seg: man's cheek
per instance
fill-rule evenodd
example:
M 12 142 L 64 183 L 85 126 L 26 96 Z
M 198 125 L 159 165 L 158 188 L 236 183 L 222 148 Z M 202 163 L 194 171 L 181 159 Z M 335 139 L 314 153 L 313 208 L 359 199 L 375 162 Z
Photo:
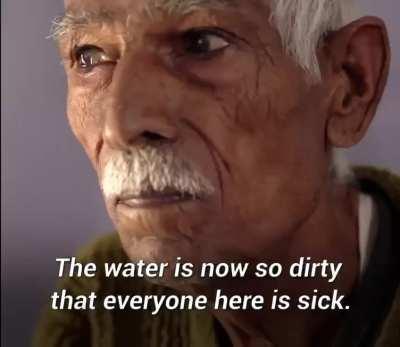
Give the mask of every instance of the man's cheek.
M 99 113 L 94 112 L 96 108 L 93 102 L 88 95 L 70 93 L 68 100 L 67 114 L 70 126 L 75 136 L 83 147 L 89 158 L 93 161 L 96 155 L 96 151 L 98 147 L 98 144 L 101 140 L 101 123 L 102 125 L 101 116 L 101 112 L 98 107 Z

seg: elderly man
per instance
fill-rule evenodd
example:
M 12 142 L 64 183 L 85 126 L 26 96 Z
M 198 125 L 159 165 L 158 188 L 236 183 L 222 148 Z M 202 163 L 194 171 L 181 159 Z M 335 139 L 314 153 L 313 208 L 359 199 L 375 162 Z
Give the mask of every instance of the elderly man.
M 147 279 L 106 278 L 101 272 L 94 278 L 65 279 L 60 286 L 75 296 L 95 291 L 100 298 L 110 294 L 165 294 L 188 293 L 213 298 L 218 288 L 228 295 L 262 295 L 268 303 L 275 295 L 286 294 L 294 302 L 303 294 L 331 294 L 334 288 L 346 297 L 346 310 L 301 310 L 295 306 L 273 309 L 267 305 L 261 310 L 162 311 L 154 317 L 149 310 L 134 310 L 50 311 L 43 320 L 37 336 L 37 346 L 102 346 L 175 346 L 179 347 L 252 346 L 304 347 L 309 346 L 400 346 L 399 250 L 400 180 L 388 172 L 369 168 L 349 169 L 339 157 L 338 148 L 350 148 L 362 139 L 373 119 L 384 89 L 389 69 L 390 53 L 385 23 L 374 17 L 357 18 L 351 0 L 66 0 L 66 15 L 55 23 L 54 35 L 58 41 L 68 80 L 68 116 L 73 132 L 84 148 L 98 175 L 108 210 L 119 234 L 101 240 L 83 252 L 80 261 L 97 263 L 138 261 L 175 263 L 178 257 L 197 266 L 205 262 L 248 262 L 252 267 L 261 262 L 277 262 L 286 268 L 303 256 L 314 262 L 327 261 L 344 264 L 335 282 L 330 282 L 320 276 L 299 279 L 284 275 L 274 278 L 192 278 L 177 280 L 169 271 L 157 284 Z

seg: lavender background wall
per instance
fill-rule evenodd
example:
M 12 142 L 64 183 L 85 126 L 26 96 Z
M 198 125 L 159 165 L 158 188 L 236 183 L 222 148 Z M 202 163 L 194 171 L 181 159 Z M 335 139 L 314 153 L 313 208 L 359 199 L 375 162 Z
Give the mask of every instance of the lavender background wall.
M 2 41 L 2 143 L 1 208 L 2 244 L 2 329 L 6 330 L 2 337 L 2 345 L 9 347 L 29 346 L 34 324 L 40 308 L 45 303 L 56 280 L 56 270 L 55 257 L 72 256 L 76 249 L 97 235 L 112 229 L 103 207 L 95 176 L 84 154 L 70 133 L 65 116 L 65 80 L 56 50 L 51 40 L 46 40 L 51 19 L 62 12 L 62 0 L 2 0 L 1 5 L 2 27 L 1 35 Z M 379 164 L 400 172 L 400 96 L 400 25 L 398 19 L 400 4 L 399 0 L 361 0 L 368 13 L 382 16 L 387 22 L 391 34 L 393 50 L 393 63 L 388 88 L 377 118 L 366 140 L 349 154 L 354 162 Z

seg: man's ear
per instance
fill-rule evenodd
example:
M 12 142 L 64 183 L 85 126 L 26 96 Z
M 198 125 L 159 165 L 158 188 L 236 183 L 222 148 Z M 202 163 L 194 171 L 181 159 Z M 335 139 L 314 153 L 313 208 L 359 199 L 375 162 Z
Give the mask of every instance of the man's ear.
M 350 147 L 358 143 L 364 136 L 375 114 L 387 80 L 390 62 L 390 47 L 386 27 L 383 21 L 375 17 L 364 17 L 331 34 L 327 39 L 325 48 L 328 52 L 329 59 L 332 97 L 327 122 L 327 143 L 334 147 Z

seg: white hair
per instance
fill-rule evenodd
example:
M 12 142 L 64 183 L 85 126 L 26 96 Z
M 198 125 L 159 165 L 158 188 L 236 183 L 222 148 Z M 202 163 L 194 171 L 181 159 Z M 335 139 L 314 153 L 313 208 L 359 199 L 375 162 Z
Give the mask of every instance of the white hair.
M 317 49 L 321 41 L 330 32 L 338 29 L 358 18 L 361 14 L 360 8 L 356 5 L 355 0 L 271 0 L 271 24 L 276 27 L 281 37 L 283 47 L 289 55 L 291 55 L 296 63 L 307 72 L 313 81 L 319 81 L 321 78 L 320 68 L 317 56 Z M 331 175 L 337 182 L 346 182 L 352 179 L 353 175 L 349 161 L 345 156 L 342 150 L 334 148 L 332 151 L 331 166 Z
M 336 30 L 356 19 L 360 14 L 359 8 L 355 5 L 355 0 L 271 0 L 271 22 L 276 28 L 280 34 L 283 46 L 285 49 L 303 69 L 310 73 L 314 79 L 320 79 L 320 70 L 316 52 L 319 44 L 326 34 L 331 31 Z
M 122 195 L 127 196 L 131 195 L 135 196 L 152 192 L 162 192 L 170 190 L 185 195 L 189 195 L 193 198 L 204 197 L 212 194 L 215 190 L 211 182 L 196 170 L 191 163 L 182 159 L 175 154 L 172 149 L 168 147 L 154 146 L 146 145 L 148 146 L 132 147 L 129 153 L 122 152 L 118 152 L 110 159 L 105 167 L 101 180 L 101 184 L 104 195 L 109 198 L 114 198 Z

